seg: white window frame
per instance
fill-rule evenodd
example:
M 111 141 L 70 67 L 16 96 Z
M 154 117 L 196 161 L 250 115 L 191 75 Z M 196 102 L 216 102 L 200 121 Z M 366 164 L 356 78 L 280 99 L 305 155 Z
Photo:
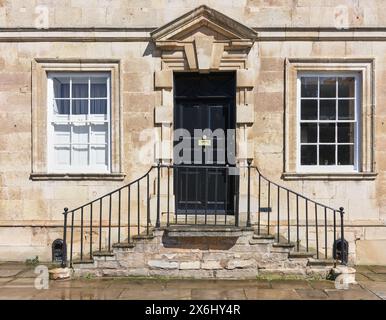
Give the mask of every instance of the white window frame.
M 297 126 L 296 131 L 297 155 L 296 168 L 297 172 L 304 173 L 358 173 L 360 166 L 360 157 L 361 143 L 360 139 L 361 135 L 361 112 L 360 108 L 361 104 L 361 75 L 357 72 L 326 72 L 322 71 L 316 72 L 305 72 L 297 72 L 296 97 L 296 122 Z M 329 123 L 334 122 L 345 123 L 343 122 L 353 123 L 352 120 L 337 120 L 337 116 L 335 120 L 301 120 L 301 78 L 305 76 L 310 77 L 355 77 L 355 94 L 354 111 L 355 115 L 354 130 L 354 165 L 301 165 L 301 145 L 305 143 L 301 143 L 301 122 L 314 123 Z M 319 143 L 319 128 L 317 131 L 317 143 L 309 143 L 317 146 L 317 162 L 319 162 L 319 145 L 328 144 L 333 144 L 331 143 Z M 319 80 L 318 83 L 318 110 L 317 108 L 319 118 L 320 99 L 319 88 Z M 338 146 L 337 127 L 336 125 L 335 140 L 334 144 Z M 337 163 L 337 148 L 335 148 L 335 158 Z M 338 115 L 337 110 L 336 111 L 336 115 Z
M 69 72 L 49 72 L 47 75 L 47 167 L 48 173 L 87 173 L 106 174 L 111 173 L 111 128 L 112 124 L 111 115 L 111 72 L 106 71 L 94 72 L 73 71 Z M 54 139 L 54 128 L 53 123 L 62 123 L 59 121 L 55 121 L 53 109 L 54 93 L 53 78 L 58 77 L 70 77 L 70 119 L 63 122 L 63 124 L 69 124 L 71 128 L 70 135 L 70 162 L 72 159 L 72 138 L 73 123 L 88 125 L 89 129 L 88 150 L 88 154 L 89 158 L 92 157 L 91 146 L 96 144 L 90 142 L 91 130 L 91 124 L 107 124 L 107 142 L 106 146 L 107 158 L 107 164 L 104 166 L 98 166 L 88 165 L 84 167 L 78 166 L 71 166 L 71 164 L 65 168 L 59 168 L 55 162 Z M 107 76 L 107 112 L 106 119 L 102 120 L 94 119 L 90 118 L 90 76 Z M 88 98 L 82 98 L 88 100 L 88 114 L 85 120 L 75 120 L 71 118 L 72 110 L 72 99 L 71 95 L 72 87 L 72 78 L 76 77 L 89 77 L 88 82 L 88 87 L 89 93 Z M 89 163 L 93 162 L 89 159 Z

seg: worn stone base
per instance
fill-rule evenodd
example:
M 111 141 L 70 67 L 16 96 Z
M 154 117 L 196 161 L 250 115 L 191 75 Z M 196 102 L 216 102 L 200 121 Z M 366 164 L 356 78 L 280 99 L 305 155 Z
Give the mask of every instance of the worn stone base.
M 285 274 L 311 277 L 316 276 L 326 278 L 333 266 L 327 265 L 322 266 L 309 262 L 313 259 L 290 254 L 293 248 L 287 244 L 281 245 L 275 244 L 272 236 L 256 236 L 253 230 L 238 230 L 239 236 L 230 237 L 228 232 L 223 236 L 217 232 L 216 236 L 192 237 L 169 237 L 167 231 L 156 229 L 151 237 L 141 237 L 135 240 L 134 244 L 126 245 L 122 243 L 114 246 L 113 254 L 109 253 L 94 255 L 94 260 L 87 263 L 78 263 L 73 265 L 75 276 L 86 276 L 90 275 L 103 276 L 140 276 L 190 278 L 203 279 L 208 278 L 231 279 L 254 279 L 260 274 Z

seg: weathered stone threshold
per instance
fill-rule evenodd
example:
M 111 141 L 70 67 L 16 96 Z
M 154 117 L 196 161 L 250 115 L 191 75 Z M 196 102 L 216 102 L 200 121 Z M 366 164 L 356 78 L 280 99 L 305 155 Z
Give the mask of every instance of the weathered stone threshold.
M 172 238 L 175 237 L 238 237 L 242 235 L 243 228 L 234 226 L 198 225 L 173 225 L 165 229 L 167 236 Z

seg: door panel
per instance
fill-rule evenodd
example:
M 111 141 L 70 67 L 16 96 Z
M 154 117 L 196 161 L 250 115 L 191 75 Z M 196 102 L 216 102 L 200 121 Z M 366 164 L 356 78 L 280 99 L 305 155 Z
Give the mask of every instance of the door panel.
M 189 214 L 234 213 L 235 176 L 229 175 L 229 167 L 233 166 L 233 162 L 228 164 L 227 153 L 227 129 L 235 129 L 235 121 L 234 98 L 231 93 L 229 97 L 210 96 L 207 91 L 205 97 L 201 96 L 204 92 L 198 92 L 204 90 L 203 83 L 208 83 L 208 79 L 204 80 L 200 79 L 201 86 L 197 86 L 196 95 L 193 87 L 175 92 L 189 93 L 189 98 L 175 96 L 174 121 L 174 129 L 185 129 L 190 135 L 185 141 L 190 147 L 190 162 L 177 165 L 174 172 L 174 178 L 177 213 Z M 223 91 L 220 84 L 211 83 L 211 87 L 216 89 L 216 94 Z M 198 78 L 209 77 L 206 75 L 199 75 Z M 197 130 L 202 130 L 201 134 L 197 136 Z M 175 141 L 175 145 L 181 142 L 182 137 L 179 141 Z M 175 162 L 178 155 L 174 155 Z M 233 134 L 230 139 L 235 139 Z

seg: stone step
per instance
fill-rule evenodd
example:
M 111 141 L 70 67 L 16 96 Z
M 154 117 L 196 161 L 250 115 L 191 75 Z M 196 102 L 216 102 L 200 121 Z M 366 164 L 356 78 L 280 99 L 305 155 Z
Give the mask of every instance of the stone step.
M 114 253 L 111 251 L 95 251 L 97 252 L 93 252 L 93 256 L 98 257 L 106 257 L 106 256 L 110 257 L 114 256 Z
M 94 262 L 94 260 L 92 259 L 75 259 L 77 260 L 73 260 L 72 263 L 73 264 L 93 264 Z
M 111 246 L 114 248 L 119 248 L 124 249 L 129 248 L 133 248 L 135 247 L 135 243 L 133 242 L 119 242 L 121 243 L 116 243 Z
M 150 240 L 154 238 L 154 234 L 152 233 L 148 234 L 149 235 L 145 234 L 142 234 L 136 235 L 131 238 L 134 240 Z
M 337 260 L 331 259 L 323 259 L 309 258 L 308 261 L 308 265 L 311 266 L 333 266 L 336 262 L 337 264 L 340 263 L 335 261 Z
M 262 234 L 256 234 L 256 232 L 253 236 L 253 239 L 259 239 L 274 240 L 275 238 L 275 236 L 274 235 Z
M 273 240 L 271 239 L 257 239 L 253 238 L 249 240 L 249 244 L 251 245 L 255 245 L 262 244 L 268 245 L 272 244 Z
M 204 225 L 172 225 L 165 229 L 169 237 L 238 237 L 242 235 L 242 228 L 233 226 Z
M 289 258 L 294 258 L 292 259 L 301 258 L 312 258 L 317 254 L 314 252 L 299 252 L 293 251 L 295 252 L 290 252 L 289 254 Z
M 295 244 L 293 243 L 276 243 L 278 242 L 274 243 L 271 245 L 275 248 L 286 248 L 291 249 L 295 247 Z

